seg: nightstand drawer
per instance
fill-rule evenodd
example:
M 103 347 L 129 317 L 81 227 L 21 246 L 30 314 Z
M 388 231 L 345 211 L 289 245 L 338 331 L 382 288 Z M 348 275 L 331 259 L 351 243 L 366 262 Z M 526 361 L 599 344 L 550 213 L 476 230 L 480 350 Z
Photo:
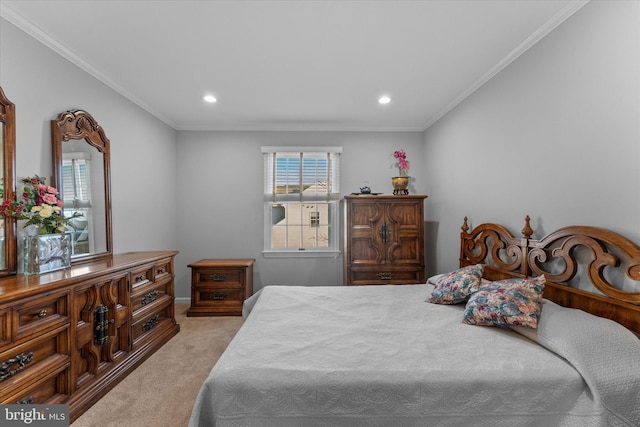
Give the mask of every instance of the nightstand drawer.
M 198 270 L 196 276 L 196 285 L 202 285 L 229 288 L 231 287 L 240 288 L 244 287 L 244 281 L 245 271 L 240 269 L 206 269 L 202 270 Z
M 206 287 L 201 287 L 194 291 L 195 293 L 195 301 L 197 304 L 208 305 L 223 305 L 227 306 L 232 305 L 241 307 L 244 300 L 244 298 L 242 290 L 236 289 L 222 289 Z

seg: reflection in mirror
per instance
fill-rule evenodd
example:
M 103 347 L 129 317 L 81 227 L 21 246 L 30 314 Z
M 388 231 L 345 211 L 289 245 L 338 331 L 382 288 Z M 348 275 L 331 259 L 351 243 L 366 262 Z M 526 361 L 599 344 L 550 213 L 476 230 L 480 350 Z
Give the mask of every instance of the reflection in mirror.
M 5 239 L 5 226 L 7 221 L 6 219 L 0 223 L 0 270 L 5 269 L 6 267 L 6 262 Z M 4 137 L 3 138 L 4 123 L 0 123 L 0 147 L 4 146 L 3 145 Z M 0 182 L 0 195 L 2 195 L 2 200 L 4 200 L 4 178 Z M 2 154 L 0 149 L 0 156 L 3 156 L 0 159 L 0 165 L 2 165 L 4 156 Z
M 7 99 L 1 87 L 0 88 L 0 178 L 0 198 L 3 200 L 15 200 L 15 107 L 13 103 Z M 0 276 L 5 276 L 15 274 L 17 265 L 17 253 L 16 224 L 15 219 L 0 217 Z
M 53 185 L 60 191 L 64 206 L 64 216 L 71 217 L 75 212 L 83 215 L 73 220 L 76 227 L 72 232 L 72 262 L 91 260 L 110 255 L 112 251 L 111 228 L 109 150 L 109 142 L 103 130 L 89 113 L 77 110 L 60 114 L 57 120 L 52 121 Z

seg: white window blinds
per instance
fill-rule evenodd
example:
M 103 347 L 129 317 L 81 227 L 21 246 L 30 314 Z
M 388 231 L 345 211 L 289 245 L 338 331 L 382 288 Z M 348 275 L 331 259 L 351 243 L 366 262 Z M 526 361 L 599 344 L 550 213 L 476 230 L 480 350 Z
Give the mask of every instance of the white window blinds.
M 62 163 L 62 188 L 60 189 L 62 193 L 62 199 L 66 208 L 85 208 L 91 206 L 90 182 L 89 178 L 90 174 L 89 170 L 91 157 L 88 153 L 79 152 L 73 153 L 64 153 Z
M 284 146 L 280 147 L 262 147 L 264 158 L 264 187 L 265 201 L 279 202 L 294 201 L 329 201 L 339 199 L 339 160 L 342 147 L 299 147 Z

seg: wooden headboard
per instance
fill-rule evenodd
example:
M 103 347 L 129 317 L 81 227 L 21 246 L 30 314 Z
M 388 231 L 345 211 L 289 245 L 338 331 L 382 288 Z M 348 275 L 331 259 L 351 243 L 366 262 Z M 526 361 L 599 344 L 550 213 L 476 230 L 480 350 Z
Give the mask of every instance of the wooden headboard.
M 640 335 L 640 291 L 622 290 L 622 284 L 635 290 L 640 289 L 640 247 L 623 236 L 605 229 L 585 226 L 569 226 L 548 234 L 540 240 L 534 239 L 529 217 L 527 215 L 521 237 L 516 237 L 503 226 L 489 223 L 482 224 L 469 231 L 468 221 L 465 217 L 461 235 L 460 267 L 475 264 L 486 264 L 484 277 L 489 280 L 497 280 L 515 277 L 538 276 L 544 274 L 546 279 L 544 297 L 563 306 L 580 309 L 598 316 L 612 319 Z M 594 293 L 583 289 L 594 287 Z M 580 283 L 580 288 L 575 287 Z

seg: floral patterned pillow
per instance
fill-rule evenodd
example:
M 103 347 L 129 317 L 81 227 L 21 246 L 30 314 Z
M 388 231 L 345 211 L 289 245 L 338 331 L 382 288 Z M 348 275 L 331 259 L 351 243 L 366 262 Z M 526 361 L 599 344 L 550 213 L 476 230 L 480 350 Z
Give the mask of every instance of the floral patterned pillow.
M 478 287 L 484 270 L 484 265 L 480 264 L 463 267 L 440 277 L 434 282 L 434 288 L 429 300 L 431 303 L 442 304 L 456 304 L 465 302 Z
M 493 326 L 522 326 L 537 329 L 538 321 L 540 316 L 542 304 L 542 295 L 546 278 L 542 275 L 535 278 L 523 279 L 518 278 L 494 282 L 480 287 L 470 298 L 466 306 L 463 317 L 463 323 L 474 325 Z

